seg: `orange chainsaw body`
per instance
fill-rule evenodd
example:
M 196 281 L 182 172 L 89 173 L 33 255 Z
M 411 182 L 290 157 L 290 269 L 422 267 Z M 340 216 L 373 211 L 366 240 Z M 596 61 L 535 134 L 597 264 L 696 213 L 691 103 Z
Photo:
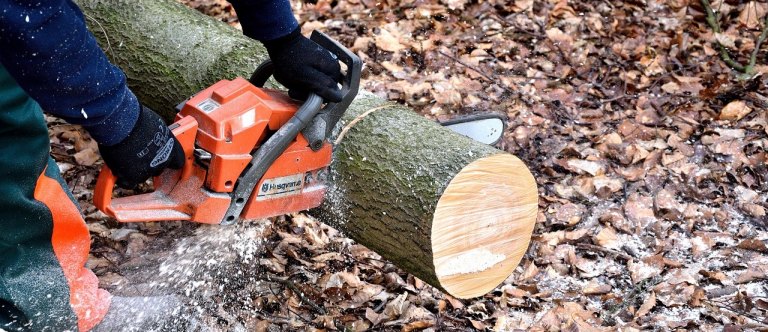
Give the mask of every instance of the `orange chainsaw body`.
M 259 88 L 242 78 L 223 80 L 194 96 L 184 104 L 170 128 L 182 145 L 186 158 L 185 167 L 180 170 L 167 170 L 153 180 L 154 192 L 112 199 L 115 178 L 106 165 L 100 174 L 94 194 L 94 202 L 99 209 L 122 222 L 139 222 L 169 220 L 187 220 L 204 223 L 219 224 L 232 200 L 230 194 L 251 160 L 251 153 L 292 117 L 300 106 L 280 92 Z M 268 169 L 255 188 L 240 216 L 244 219 L 258 219 L 313 208 L 321 203 L 327 187 L 325 181 L 326 171 L 331 161 L 332 147 L 327 141 L 317 152 L 312 150 L 304 136 L 300 134 Z

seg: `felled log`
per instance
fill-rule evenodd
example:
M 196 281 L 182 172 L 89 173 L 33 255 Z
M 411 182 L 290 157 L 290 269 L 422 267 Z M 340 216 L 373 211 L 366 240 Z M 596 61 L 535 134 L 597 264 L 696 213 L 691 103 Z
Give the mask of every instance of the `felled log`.
M 403 106 L 391 104 L 363 90 L 349 109 L 340 126 L 348 126 L 335 149 L 330 179 L 331 187 L 322 206 L 310 213 L 424 281 L 456 297 L 469 298 L 482 295 L 493 289 L 510 275 L 527 249 L 537 214 L 537 189 L 533 176 L 523 163 L 513 155 L 473 141 L 443 128 Z M 238 31 L 170 0 L 76 0 L 86 14 L 89 27 L 112 60 L 126 72 L 129 84 L 141 102 L 171 118 L 174 105 L 219 80 L 248 75 L 268 54 L 259 44 L 245 37 Z

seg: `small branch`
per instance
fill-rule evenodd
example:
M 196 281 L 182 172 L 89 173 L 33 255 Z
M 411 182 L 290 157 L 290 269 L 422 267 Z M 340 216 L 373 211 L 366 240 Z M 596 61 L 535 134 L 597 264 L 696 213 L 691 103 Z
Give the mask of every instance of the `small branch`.
M 114 58 L 114 54 L 112 51 L 111 44 L 109 38 L 109 36 L 104 28 L 100 22 L 86 13 L 84 12 L 83 11 L 84 16 L 88 19 L 92 21 L 97 24 L 99 28 L 102 32 L 104 34 L 104 38 L 107 44 L 107 46 L 105 52 L 109 52 L 112 56 L 112 58 Z
M 714 13 L 708 0 L 701 0 L 701 2 L 705 10 L 707 15 L 706 20 L 709 25 L 712 29 L 714 33 L 720 33 L 721 31 L 716 15 Z
M 732 59 L 727 49 L 715 38 L 715 41 L 718 46 L 720 53 L 720 55 L 724 62 L 730 67 L 736 70 L 747 73 L 747 67 L 744 66 L 736 61 Z M 708 24 L 716 35 L 722 32 L 718 22 L 716 15 L 714 13 L 708 0 L 701 0 L 701 3 L 705 10 L 707 15 L 706 20 Z
M 478 73 L 489 81 L 494 83 L 494 79 L 492 78 L 487 74 L 479 69 L 475 67 L 465 63 L 459 59 L 451 55 L 441 51 L 438 51 L 438 53 L 449 58 L 459 64 L 469 69 Z
M 740 309 L 735 308 L 728 304 L 723 301 L 709 300 L 705 300 L 704 303 L 709 305 L 713 311 L 717 311 L 721 314 L 727 314 L 722 311 L 726 311 L 730 312 L 730 314 L 748 319 L 754 322 L 754 324 L 761 328 L 768 328 L 767 321 L 762 317 L 757 316 L 753 314 Z M 763 321 L 760 320 L 763 319 Z
M 630 255 L 606 248 L 600 246 L 584 243 L 577 243 L 575 247 L 587 250 L 591 250 L 601 252 L 621 258 L 627 261 L 634 259 Z
M 475 67 L 465 63 L 459 59 L 451 55 L 441 51 L 436 51 L 440 54 L 471 70 L 476 72 L 491 83 L 498 83 L 498 80 L 495 80 L 487 74 L 479 69 Z M 500 87 L 509 93 L 515 95 L 516 92 L 507 87 L 500 85 Z
M 286 278 L 285 279 L 274 276 L 267 274 L 259 279 L 270 282 L 277 282 L 281 284 L 290 289 L 297 296 L 298 296 L 302 303 L 306 304 L 313 309 L 316 313 L 323 315 L 327 315 L 327 311 L 322 307 L 317 304 L 303 295 L 303 292 L 292 282 Z
M 756 61 L 757 56 L 762 44 L 768 36 L 768 14 L 764 19 L 764 25 L 760 35 L 757 40 L 749 61 L 749 63 L 746 69 L 747 73 L 751 72 L 754 68 Z

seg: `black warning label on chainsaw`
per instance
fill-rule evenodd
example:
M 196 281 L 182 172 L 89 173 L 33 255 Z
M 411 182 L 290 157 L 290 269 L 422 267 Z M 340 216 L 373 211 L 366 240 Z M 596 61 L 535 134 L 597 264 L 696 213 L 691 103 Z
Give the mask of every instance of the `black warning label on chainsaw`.
M 296 174 L 294 175 L 269 179 L 263 181 L 259 189 L 257 197 L 257 201 L 261 201 L 276 198 L 299 194 L 303 190 L 305 174 Z

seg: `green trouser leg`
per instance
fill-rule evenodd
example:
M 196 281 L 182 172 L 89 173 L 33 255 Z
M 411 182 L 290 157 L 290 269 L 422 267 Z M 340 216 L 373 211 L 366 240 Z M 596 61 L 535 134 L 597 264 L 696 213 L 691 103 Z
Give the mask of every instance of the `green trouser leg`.
M 16 83 L 4 68 L 0 67 L 0 330 L 61 331 L 88 330 L 102 318 L 110 301 L 105 291 L 98 291 L 95 276 L 83 268 L 90 243 L 88 231 L 59 173 L 58 168 L 49 155 L 49 137 L 41 108 Z

